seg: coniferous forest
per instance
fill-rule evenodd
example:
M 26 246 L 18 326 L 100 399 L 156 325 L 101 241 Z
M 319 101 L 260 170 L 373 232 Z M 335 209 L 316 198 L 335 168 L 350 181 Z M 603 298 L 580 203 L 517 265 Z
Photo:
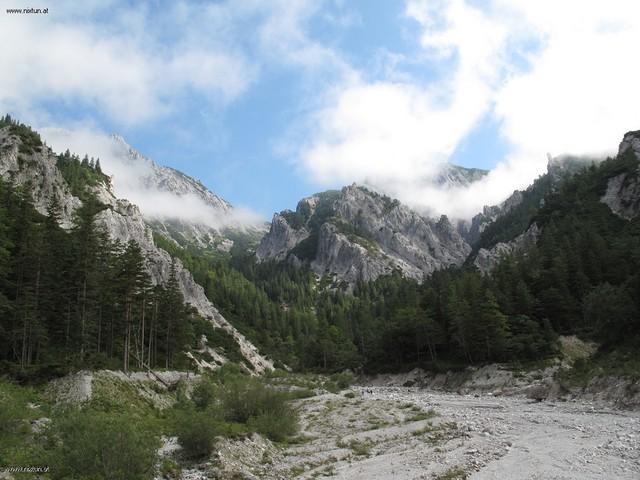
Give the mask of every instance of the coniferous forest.
M 184 261 L 216 306 L 261 347 L 294 368 L 331 371 L 359 367 L 375 371 L 400 369 L 419 364 L 437 368 L 495 361 L 528 361 L 548 357 L 557 351 L 557 336 L 575 334 L 602 344 L 605 350 L 621 345 L 634 346 L 640 339 L 640 221 L 619 219 L 599 200 L 606 188 L 607 179 L 620 173 L 637 171 L 638 161 L 632 152 L 583 169 L 567 179 L 556 189 L 551 189 L 543 177 L 536 184 L 547 193 L 528 192 L 537 200 L 513 211 L 496 227 L 487 230 L 477 243 L 487 245 L 492 237 L 509 238 L 503 230 L 518 224 L 526 227 L 535 221 L 543 231 L 535 248 L 505 258 L 491 274 L 484 276 L 472 266 L 436 272 L 421 284 L 404 278 L 399 272 L 370 283 L 357 285 L 353 294 L 330 288 L 330 280 L 321 278 L 318 286 L 311 272 L 280 264 L 256 264 L 252 256 L 235 250 L 230 259 L 209 258 L 201 252 L 188 252 L 158 238 L 159 244 Z
M 239 241 L 228 256 L 179 246 L 157 234 L 154 241 L 186 265 L 214 305 L 258 346 L 283 364 L 298 370 L 337 371 L 349 368 L 370 371 L 393 370 L 419 365 L 435 368 L 489 362 L 529 361 L 554 355 L 559 335 L 576 334 L 602 344 L 604 349 L 637 343 L 640 332 L 640 233 L 638 220 L 626 221 L 615 216 L 600 200 L 610 176 L 637 170 L 638 158 L 629 153 L 583 169 L 551 190 L 542 177 L 527 194 L 536 201 L 524 202 L 481 234 L 478 245 L 490 245 L 494 238 L 508 239 L 510 227 L 535 223 L 543 230 L 535 248 L 504 258 L 490 275 L 483 275 L 471 265 L 433 273 L 420 284 L 395 273 L 369 283 L 360 283 L 350 293 L 335 287 L 328 278 L 317 279 L 309 270 L 284 263 L 256 263 L 254 255 Z M 44 216 L 33 207 L 28 186 L 16 187 L 7 182 L 0 182 L 0 332 L 7 341 L 1 344 L 0 359 L 14 369 L 67 369 L 83 365 L 129 368 L 189 366 L 183 354 L 204 332 L 226 345 L 227 353 L 233 355 L 230 340 L 214 330 L 185 303 L 173 273 L 166 285 L 152 286 L 141 249 L 133 240 L 125 245 L 110 240 L 107 234 L 96 227 L 95 218 L 105 207 L 86 188 L 110 180 L 101 170 L 99 161 L 66 153 L 58 155 L 58 167 L 73 192 L 84 200 L 69 231 L 61 229 L 59 200 L 53 197 Z M 31 152 L 42 145 L 38 134 L 5 116 L 2 122 L 21 136 Z
M 95 217 L 105 208 L 86 188 L 110 180 L 101 170 L 99 160 L 78 157 L 67 152 L 57 157 L 57 166 L 74 194 L 83 200 L 81 207 L 77 209 L 71 230 L 67 231 L 60 226 L 60 202 L 52 197 L 45 216 L 34 209 L 29 186 L 14 187 L 11 183 L 0 180 L 0 339 L 0 360 L 7 370 L 19 373 L 32 371 L 45 376 L 84 366 L 117 368 L 168 367 L 187 366 L 183 352 L 194 344 L 196 337 L 206 332 L 213 339 L 228 340 L 222 332 L 213 332 L 211 326 L 186 305 L 173 271 L 166 285 L 152 285 L 143 252 L 135 241 L 124 244 L 112 241 L 106 233 L 95 225 Z M 1 122 L 22 138 L 30 153 L 42 146 L 39 135 L 27 127 L 12 120 L 7 116 Z

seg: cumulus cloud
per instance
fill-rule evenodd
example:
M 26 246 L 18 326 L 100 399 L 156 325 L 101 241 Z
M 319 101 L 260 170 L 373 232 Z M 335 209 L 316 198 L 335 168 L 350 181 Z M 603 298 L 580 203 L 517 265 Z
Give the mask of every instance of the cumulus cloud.
M 46 128 L 41 131 L 44 138 L 54 151 L 61 152 L 67 149 L 81 156 L 85 154 L 100 159 L 102 171 L 112 176 L 112 182 L 116 196 L 127 199 L 138 206 L 147 218 L 163 220 L 176 220 L 221 229 L 228 227 L 241 228 L 261 225 L 263 221 L 258 215 L 246 208 L 233 208 L 222 200 L 210 197 L 208 202 L 206 197 L 194 191 L 185 190 L 179 185 L 177 191 L 170 191 L 164 187 L 157 177 L 159 167 L 150 160 L 131 151 L 129 146 L 124 141 L 94 130 L 78 128 L 73 130 L 58 128 Z
M 182 95 L 195 92 L 215 105 L 231 102 L 246 91 L 257 76 L 257 68 L 235 38 L 229 38 L 224 28 L 206 21 L 213 17 L 219 22 L 225 17 L 205 8 L 190 8 L 180 1 L 151 11 L 147 5 L 116 1 L 95 1 L 81 7 L 68 2 L 57 2 L 48 15 L 0 15 L 0 64 L 9 66 L 0 77 L 0 108 L 31 118 L 34 113 L 46 112 L 48 101 L 96 109 L 122 125 L 135 125 L 167 115 L 179 109 Z
M 564 1 L 491 0 L 481 8 L 466 0 L 409 0 L 406 7 L 406 15 L 421 26 L 422 34 L 419 40 L 431 65 L 441 66 L 446 73 L 427 82 L 403 78 L 403 82 L 350 82 L 332 90 L 324 107 L 313 114 L 314 137 L 300 152 L 300 162 L 313 179 L 321 183 L 361 181 L 378 188 L 418 208 L 459 217 L 469 217 L 485 205 L 501 201 L 516 188 L 522 188 L 543 172 L 547 161 L 546 154 L 604 155 L 614 151 L 624 131 L 636 128 L 640 97 L 633 94 L 640 81 L 640 70 L 633 59 L 640 41 L 640 30 L 631 23 L 640 13 L 640 3 L 630 0 L 619 0 L 604 4 L 594 1 Z M 488 118 L 497 123 L 503 141 L 510 145 L 510 152 L 483 181 L 465 189 L 442 189 L 425 182 L 452 154 L 474 127 Z

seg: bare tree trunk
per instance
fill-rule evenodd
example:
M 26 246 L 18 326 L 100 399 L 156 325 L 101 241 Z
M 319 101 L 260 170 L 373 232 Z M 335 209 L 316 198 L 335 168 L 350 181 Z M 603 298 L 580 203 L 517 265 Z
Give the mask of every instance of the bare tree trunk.
M 101 337 L 102 317 L 102 305 L 99 306 L 98 320 L 98 324 L 97 343 L 97 353 L 100 353 L 101 349 Z
M 87 285 L 87 279 L 85 274 L 83 282 L 82 302 L 81 321 L 81 337 L 80 341 L 81 341 L 80 356 L 81 362 L 84 357 L 85 335 L 86 313 L 86 307 Z
M 146 294 L 143 293 L 142 309 L 141 328 L 141 353 L 139 361 L 139 366 L 141 369 L 144 363 L 145 343 L 144 345 L 145 337 L 145 312 Z

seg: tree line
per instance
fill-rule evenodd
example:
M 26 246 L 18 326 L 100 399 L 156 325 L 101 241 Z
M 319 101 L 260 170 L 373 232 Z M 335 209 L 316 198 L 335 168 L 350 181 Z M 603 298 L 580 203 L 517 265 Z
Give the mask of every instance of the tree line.
M 472 265 L 436 272 L 419 284 L 396 273 L 371 282 L 357 285 L 352 295 L 331 287 L 328 277 L 317 282 L 312 272 L 280 263 L 256 263 L 253 256 L 235 250 L 230 260 L 164 245 L 184 261 L 215 305 L 264 350 L 294 368 L 332 371 L 351 367 L 378 370 L 403 368 L 409 365 L 468 364 L 495 361 L 523 361 L 540 359 L 556 353 L 558 334 L 577 334 L 597 341 L 607 348 L 638 343 L 640 336 L 640 220 L 621 220 L 600 201 L 610 177 L 624 172 L 634 175 L 638 168 L 638 159 L 630 153 L 578 171 L 551 189 L 543 176 L 536 183 L 545 186 L 543 195 L 512 214 L 512 220 L 525 229 L 534 221 L 543 229 L 536 246 L 522 253 L 504 258 L 490 274 L 482 275 Z M 511 222 L 501 222 L 490 231 L 494 238 L 510 238 Z
M 125 244 L 111 240 L 106 232 L 96 225 L 96 216 L 106 207 L 89 196 L 77 210 L 71 230 L 67 232 L 60 227 L 61 211 L 59 200 L 55 197 L 50 202 L 46 215 L 42 215 L 34 208 L 28 187 L 19 187 L 0 181 L 0 338 L 0 360 L 24 369 L 43 365 L 70 366 L 97 366 L 127 369 L 151 366 L 171 367 L 180 363 L 180 353 L 193 341 L 196 312 L 186 307 L 173 269 L 167 285 L 153 285 L 145 265 L 145 257 L 138 244 L 133 240 Z

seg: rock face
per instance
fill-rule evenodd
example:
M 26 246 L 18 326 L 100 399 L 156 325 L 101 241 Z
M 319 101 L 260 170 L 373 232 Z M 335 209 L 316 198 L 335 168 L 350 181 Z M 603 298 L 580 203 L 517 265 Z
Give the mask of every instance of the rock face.
M 525 232 L 508 242 L 500 242 L 489 249 L 480 248 L 477 253 L 473 263 L 481 272 L 485 274 L 490 272 L 504 256 L 524 251 L 536 243 L 541 231 L 537 224 L 533 223 Z
M 467 168 L 447 163 L 443 165 L 438 173 L 431 179 L 431 183 L 433 183 L 446 188 L 459 187 L 465 187 L 485 177 L 490 172 L 487 170 L 472 168 Z
M 68 186 L 56 165 L 57 160 L 55 155 L 47 146 L 34 153 L 28 154 L 20 153 L 21 138 L 10 135 L 6 127 L 0 131 L 0 174 L 2 178 L 15 184 L 29 186 L 37 210 L 45 215 L 52 195 L 57 195 L 62 207 L 62 226 L 67 228 L 71 226 L 75 209 L 81 205 L 81 201 L 72 195 Z M 160 284 L 165 283 L 170 275 L 172 260 L 169 254 L 154 244 L 151 231 L 137 206 L 124 199 L 116 198 L 109 185 L 98 185 L 93 191 L 97 198 L 108 207 L 96 216 L 96 224 L 107 232 L 112 239 L 125 243 L 131 240 L 137 241 L 145 255 L 153 283 Z M 189 271 L 185 269 L 179 260 L 175 260 L 176 273 L 185 301 L 194 306 L 202 316 L 208 319 L 218 328 L 222 328 L 234 337 L 249 365 L 258 373 L 273 368 L 272 362 L 260 355 L 256 348 L 223 317 L 205 296 L 203 288 L 195 282 Z
M 640 214 L 640 167 L 635 172 L 629 173 L 622 173 L 609 179 L 607 185 L 607 189 L 600 201 L 604 203 L 610 208 L 613 213 L 625 219 L 630 220 L 636 217 Z M 619 155 L 625 154 L 629 151 L 633 152 L 638 159 L 640 159 L 640 131 L 635 131 L 626 133 L 619 147 Z
M 466 228 L 462 226 L 462 234 L 467 242 L 472 245 L 479 239 L 481 234 L 487 226 L 499 218 L 505 215 L 522 202 L 523 196 L 523 192 L 517 190 L 504 201 L 497 205 L 483 207 L 483 211 L 474 216 L 471 221 L 470 226 Z
M 233 242 L 229 237 L 244 235 L 260 238 L 266 231 L 266 225 L 262 222 L 245 218 L 228 202 L 211 191 L 199 181 L 175 169 L 159 165 L 141 154 L 128 144 L 121 136 L 111 135 L 113 158 L 138 175 L 132 175 L 136 184 L 128 186 L 154 194 L 167 194 L 177 202 L 182 202 L 187 210 L 197 210 L 199 215 L 193 215 L 194 212 L 182 212 L 184 216 L 169 215 L 165 212 L 143 212 L 145 219 L 152 229 L 182 245 L 194 246 L 200 248 L 215 248 L 222 251 L 228 251 Z M 116 176 L 113 180 L 117 189 L 120 180 Z
M 620 155 L 626 153 L 630 149 L 634 152 L 637 158 L 640 158 L 640 130 L 634 131 L 627 132 L 624 136 L 622 141 L 619 146 L 618 154 Z
M 37 151 L 29 155 L 21 154 L 19 150 L 21 140 L 10 134 L 8 128 L 0 128 L 0 177 L 16 185 L 28 185 L 33 197 L 34 205 L 39 212 L 45 213 L 50 199 L 54 194 L 58 195 L 61 204 L 62 224 L 63 228 L 69 228 L 72 222 L 73 214 L 81 203 L 79 199 L 72 196 L 69 188 L 56 166 L 56 159 L 49 150 Z
M 424 217 L 395 200 L 354 184 L 339 191 L 324 192 L 301 200 L 295 212 L 285 211 L 275 215 L 269 232 L 263 239 L 256 253 L 259 261 L 286 259 L 295 263 L 307 262 L 316 274 L 334 276 L 335 280 L 352 285 L 359 281 L 369 281 L 398 268 L 405 276 L 419 280 L 439 268 L 462 264 L 470 251 L 469 246 L 445 216 L 435 220 Z

